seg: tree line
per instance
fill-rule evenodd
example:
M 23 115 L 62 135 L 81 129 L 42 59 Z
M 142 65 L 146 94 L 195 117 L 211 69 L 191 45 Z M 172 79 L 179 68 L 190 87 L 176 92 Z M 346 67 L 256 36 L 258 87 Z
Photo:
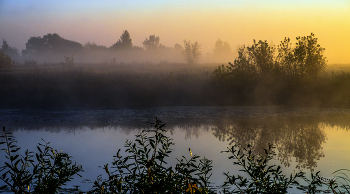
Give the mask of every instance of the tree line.
M 238 57 L 231 63 L 217 67 L 213 72 L 213 76 L 216 83 L 216 88 L 223 94 L 222 101 L 231 102 L 238 104 L 265 104 L 302 105 L 308 104 L 314 106 L 324 106 L 331 101 L 335 102 L 340 100 L 340 96 L 345 97 L 347 94 L 334 95 L 340 92 L 329 86 L 335 84 L 336 80 L 340 79 L 340 76 L 333 73 L 333 77 L 325 76 L 320 76 L 321 73 L 326 74 L 324 70 L 327 64 L 327 60 L 324 54 L 325 49 L 318 43 L 318 40 L 312 32 L 309 36 L 300 36 L 296 37 L 296 42 L 293 44 L 290 38 L 286 38 L 280 42 L 278 46 L 268 44 L 267 41 L 253 41 L 253 44 L 249 46 L 244 45 L 238 49 Z M 341 84 L 344 88 L 345 81 Z
M 252 45 L 239 47 L 236 59 L 227 65 L 223 65 L 216 68 L 211 64 L 192 65 L 168 63 L 119 63 L 117 56 L 108 62 L 76 65 L 76 56 L 59 57 L 63 64 L 43 65 L 39 68 L 30 68 L 19 66 L 7 71 L 0 71 L 0 87 L 3 92 L 0 96 L 0 106 L 7 107 L 30 107 L 99 106 L 124 107 L 163 106 L 202 106 L 273 105 L 320 107 L 339 107 L 346 108 L 350 106 L 350 72 L 330 72 L 324 71 L 327 64 L 327 60 L 324 55 L 324 50 L 313 33 L 308 36 L 297 37 L 294 42 L 289 38 L 285 38 L 277 46 L 269 44 L 265 41 L 254 41 Z M 152 35 L 144 40 L 147 49 L 142 47 L 133 57 L 137 58 L 146 54 L 161 57 L 167 52 L 160 51 L 161 44 L 157 36 Z M 130 50 L 136 50 L 125 33 L 114 46 L 118 48 L 116 52 L 120 58 L 128 54 L 128 49 L 120 49 L 127 46 Z M 0 63 L 3 68 L 8 68 L 17 64 L 9 56 L 0 51 L 0 60 L 5 61 Z M 178 44 L 174 46 L 173 52 L 184 50 L 191 51 L 195 47 L 200 47 L 199 43 L 193 42 L 187 47 Z M 9 47 L 7 43 L 1 48 L 16 52 L 16 48 Z M 218 47 L 228 47 L 228 44 L 222 41 L 218 41 Z M 176 58 L 188 57 L 179 53 Z M 189 57 L 190 63 L 196 63 L 196 61 Z M 35 96 L 29 95 L 36 92 Z M 112 48 L 104 48 L 110 51 Z
M 202 55 L 201 50 L 201 45 L 197 41 L 193 42 L 188 40 L 184 40 L 183 44 L 176 44 L 172 47 L 168 47 L 160 43 L 160 37 L 155 35 L 151 35 L 142 42 L 143 47 L 133 45 L 132 39 L 130 33 L 125 29 L 120 37 L 112 46 L 108 47 L 102 45 L 98 45 L 94 42 L 88 42 L 83 45 L 75 41 L 68 40 L 55 33 L 51 34 L 50 33 L 41 37 L 30 37 L 25 45 L 26 47 L 20 52 L 17 48 L 9 46 L 9 45 L 5 39 L 3 39 L 3 44 L 0 50 L 3 54 L 8 55 L 12 60 L 20 62 L 28 62 L 42 58 L 46 56 L 53 56 L 58 55 L 62 58 L 64 56 L 78 55 L 79 56 L 85 54 L 98 53 L 102 53 L 113 59 L 113 55 L 110 53 L 126 53 L 124 52 L 144 53 L 151 55 L 157 53 L 170 53 L 173 55 L 181 55 L 185 63 L 192 64 L 198 63 Z M 232 54 L 231 49 L 229 44 L 219 39 L 215 43 L 212 56 L 218 59 L 225 56 L 229 56 Z
M 325 49 L 318 44 L 318 40 L 312 32 L 310 36 L 296 37 L 297 42 L 293 48 L 290 38 L 285 38 L 278 46 L 270 45 L 265 41 L 261 40 L 257 42 L 254 39 L 253 45 L 240 47 L 238 51 L 238 56 L 234 61 L 227 66 L 220 66 L 213 72 L 218 79 L 228 79 L 232 78 L 238 80 L 243 79 L 248 77 L 252 78 L 259 77 L 272 77 L 273 79 L 277 79 L 281 76 L 303 77 L 307 76 L 315 78 L 326 66 L 327 61 L 323 54 Z

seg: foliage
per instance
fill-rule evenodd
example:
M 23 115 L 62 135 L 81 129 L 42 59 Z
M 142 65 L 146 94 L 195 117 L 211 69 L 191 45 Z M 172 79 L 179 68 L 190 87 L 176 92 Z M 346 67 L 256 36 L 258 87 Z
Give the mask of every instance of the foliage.
M 1 50 L 0 51 L 0 69 L 7 69 L 14 65 L 15 63 L 11 58 L 11 57 L 7 55 Z
M 296 46 L 294 50 L 294 55 L 298 70 L 299 70 L 299 75 L 302 76 L 307 75 L 316 76 L 320 73 L 321 69 L 322 71 L 326 65 L 326 59 L 323 55 L 323 53 L 325 49 L 320 46 L 317 42 L 318 39 L 314 37 L 313 33 L 310 34 L 312 35 L 305 37 L 300 37 L 300 36 L 296 38 L 297 40 Z
M 269 44 L 265 41 L 254 41 L 252 46 L 243 46 L 238 49 L 238 56 L 233 62 L 226 66 L 222 65 L 214 70 L 213 75 L 216 87 L 219 92 L 225 93 L 226 98 L 240 105 L 244 104 L 255 105 L 278 105 L 327 106 L 336 102 L 336 104 L 344 104 L 346 100 L 334 100 L 338 98 L 346 99 L 350 96 L 345 91 L 340 95 L 336 95 L 329 90 L 333 90 L 326 85 L 328 78 L 323 70 L 326 66 L 326 60 L 323 54 L 324 49 L 317 43 L 317 40 L 312 33 L 310 36 L 302 37 L 297 37 L 297 43 L 293 48 L 289 38 L 285 38 L 277 47 Z M 334 98 L 332 103 L 326 101 Z
M 289 189 L 297 189 L 300 191 L 308 193 L 318 193 L 322 192 L 335 193 L 350 193 L 350 188 L 349 186 L 350 180 L 344 172 L 350 170 L 344 169 L 335 171 L 336 177 L 330 180 L 326 180 L 322 177 L 320 177 L 320 171 L 316 172 L 315 174 L 311 172 L 309 179 L 304 171 L 295 172 L 289 176 L 283 175 L 281 170 L 281 166 L 273 165 L 268 164 L 276 154 L 274 151 L 275 147 L 270 143 L 268 149 L 264 149 L 264 154 L 255 154 L 250 143 L 247 147 L 239 149 L 236 145 L 233 146 L 226 151 L 222 151 L 231 154 L 230 159 L 234 160 L 233 164 L 242 167 L 240 171 L 245 172 L 247 176 L 237 175 L 231 175 L 225 172 L 226 180 L 223 185 L 224 193 L 264 193 L 268 194 L 275 193 L 287 193 Z M 232 190 L 229 189 L 233 186 Z M 304 182 L 304 184 L 300 183 Z
M 326 67 L 326 60 L 323 54 L 324 49 L 317 43 L 317 39 L 312 32 L 310 36 L 298 37 L 296 38 L 297 42 L 294 48 L 291 47 L 290 38 L 285 38 L 277 48 L 277 57 L 276 54 L 276 46 L 271 46 L 265 41 L 261 41 L 256 42 L 255 39 L 252 46 L 248 47 L 243 46 L 238 51 L 238 57 L 228 68 L 229 72 L 220 72 L 219 67 L 215 74 L 216 77 L 222 77 L 222 74 L 231 74 L 233 79 L 239 79 L 240 76 L 248 76 L 253 78 L 257 75 L 262 76 L 265 78 L 272 76 L 275 80 L 282 76 L 286 76 L 303 77 L 308 76 L 313 77 L 317 77 L 320 72 Z
M 350 179 L 348 175 L 344 172 L 350 172 L 350 170 L 348 169 L 340 169 L 332 173 L 335 174 L 335 178 L 329 181 L 325 182 L 329 188 L 333 193 L 350 193 Z M 321 179 L 320 179 L 321 181 L 323 180 Z
M 13 60 L 20 60 L 20 55 L 18 49 L 14 47 L 9 46 L 9 45 L 5 39 L 3 39 L 3 43 L 1 49 L 0 49 L 4 54 L 9 56 Z
M 83 46 L 79 43 L 74 41 L 64 39 L 57 34 L 56 33 L 52 34 L 48 33 L 50 34 L 45 35 L 42 37 L 30 37 L 26 44 L 26 49 L 22 51 L 22 55 L 26 57 L 33 56 L 40 54 L 49 54 L 68 53 L 81 51 L 83 50 Z
M 1 174 L 0 178 L 6 185 L 2 186 L 0 190 L 4 190 L 6 187 L 10 187 L 10 190 L 15 193 L 57 193 L 65 183 L 71 180 L 73 175 L 75 175 L 82 171 L 82 167 L 73 163 L 70 155 L 55 150 L 49 146 L 49 142 L 45 142 L 37 146 L 38 151 L 35 155 L 36 161 L 35 163 L 33 152 L 26 150 L 24 157 L 16 153 L 21 149 L 16 146 L 16 138 L 4 127 L 3 129 L 4 135 L 0 137 L 5 139 L 0 142 L 0 144 L 5 144 L 5 148 L 0 149 L 5 151 L 7 161 L 0 169 Z
M 146 50 L 156 50 L 158 49 L 160 45 L 159 43 L 160 39 L 159 36 L 152 35 L 151 34 L 147 40 L 147 38 L 142 42 L 143 46 L 145 49 Z
M 191 156 L 188 160 L 184 155 L 181 159 L 177 159 L 178 163 L 173 167 L 167 165 L 167 159 L 172 151 L 171 146 L 174 144 L 170 138 L 165 135 L 166 131 L 164 128 L 166 126 L 160 120 L 156 119 L 155 123 L 151 123 L 155 128 L 151 130 L 145 130 L 136 136 L 135 143 L 127 141 L 125 146 L 127 151 L 130 155 L 121 157 L 119 149 L 113 163 L 112 169 L 117 169 L 111 173 L 108 163 L 103 167 L 108 176 L 107 180 L 100 177 L 95 181 L 94 186 L 90 193 L 178 193 L 212 193 L 209 181 L 212 161 L 205 158 L 199 159 L 199 156 L 195 155 L 189 150 Z
M 183 56 L 184 56 L 185 60 L 188 64 L 195 64 L 199 61 L 201 54 L 201 46 L 197 41 L 193 43 L 189 42 L 191 41 L 184 40 L 184 48 L 182 52 Z
M 255 155 L 252 150 L 250 144 L 245 148 L 241 149 L 237 149 L 236 146 L 233 146 L 226 151 L 224 151 L 233 155 L 228 158 L 235 160 L 233 163 L 234 165 L 238 165 L 242 167 L 242 171 L 248 174 L 249 178 L 239 175 L 229 175 L 229 173 L 224 173 L 226 180 L 223 186 L 224 188 L 228 186 L 236 186 L 232 191 L 225 191 L 225 193 L 287 193 L 288 189 L 294 186 L 301 186 L 296 178 L 305 178 L 305 172 L 300 172 L 293 174 L 291 174 L 289 178 L 282 174 L 281 167 L 274 165 L 269 165 L 268 162 L 272 159 L 275 154 L 273 150 L 273 145 L 269 144 L 269 148 L 264 150 L 266 155 L 260 155 L 262 154 Z M 316 185 L 319 185 L 320 182 L 313 182 L 308 192 L 314 192 L 316 189 Z
M 248 47 L 243 46 L 238 49 L 238 55 L 237 59 L 235 59 L 233 64 L 231 63 L 226 67 L 227 69 L 226 71 L 222 71 L 223 67 L 217 68 L 214 72 L 215 77 L 218 78 L 230 76 L 230 79 L 234 79 L 241 80 L 242 78 L 247 79 L 254 79 L 257 75 L 267 76 L 271 76 L 275 70 L 278 70 L 275 65 L 274 58 L 274 47 L 270 47 L 266 41 L 262 41 L 256 42 L 254 39 L 254 43 L 252 46 Z
M 133 47 L 132 43 L 132 39 L 130 37 L 130 33 L 126 30 L 124 30 L 121 36 L 120 37 L 120 38 L 115 44 L 111 46 L 111 49 L 131 49 Z
M 254 43 L 251 47 L 247 47 L 247 51 L 248 53 L 249 59 L 251 59 L 253 64 L 255 64 L 257 70 L 260 74 L 264 75 L 273 73 L 275 67 L 274 64 L 274 60 L 275 48 L 270 46 L 266 41 L 258 41 L 258 44 L 254 39 Z
M 275 154 L 273 145 L 269 144 L 268 149 L 264 149 L 264 154 L 256 154 L 251 146 L 240 148 L 235 145 L 223 152 L 230 153 L 229 159 L 233 160 L 233 164 L 242 167 L 240 171 L 246 173 L 247 176 L 241 175 L 231 175 L 225 172 L 226 180 L 221 188 L 213 189 L 210 182 L 213 161 L 194 155 L 189 148 L 190 159 L 182 156 L 173 167 L 166 164 L 172 151 L 171 146 L 175 144 L 166 134 L 165 125 L 160 120 L 156 119 L 155 123 L 149 123 L 154 127 L 150 130 L 144 130 L 137 135 L 134 142 L 127 140 L 125 146 L 126 155 L 121 156 L 119 149 L 110 168 L 108 163 L 103 168 L 107 176 L 106 180 L 100 175 L 94 183 L 93 188 L 86 193 L 214 193 L 221 189 L 220 193 L 287 193 L 291 188 L 308 193 L 330 192 L 335 193 L 350 193 L 350 180 L 345 173 L 346 169 L 341 169 L 335 172 L 336 178 L 329 180 L 319 176 L 320 172 L 311 173 L 311 178 L 307 178 L 302 171 L 287 176 L 283 175 L 280 166 L 269 164 Z M 24 157 L 16 153 L 21 149 L 16 146 L 16 138 L 4 127 L 3 130 L 4 134 L 0 143 L 6 146 L 0 150 L 4 150 L 7 161 L 0 169 L 1 174 L 0 179 L 7 185 L 1 186 L 0 191 L 8 187 L 15 193 L 57 193 L 65 183 L 71 180 L 73 175 L 77 174 L 83 169 L 76 164 L 72 164 L 71 157 L 65 153 L 60 153 L 49 146 L 49 141 L 37 146 L 38 151 L 35 155 L 36 163 L 34 159 L 34 153 L 26 150 Z
M 84 49 L 86 49 L 88 51 L 98 51 L 96 50 L 105 51 L 107 48 L 106 47 L 102 45 L 98 45 L 94 42 L 90 42 L 90 41 L 84 44 Z
M 261 76 L 252 68 L 243 69 L 248 66 L 242 66 L 241 72 L 236 70 L 232 72 L 228 69 L 227 65 L 221 66 L 218 75 L 213 74 L 216 64 L 202 64 L 198 65 L 180 64 L 129 63 L 121 64 L 113 60 L 104 64 L 86 64 L 76 63 L 76 56 L 74 56 L 75 67 L 67 68 L 62 68 L 65 60 L 61 55 L 60 59 L 61 63 L 41 65 L 39 62 L 35 67 L 35 61 L 27 61 L 24 66 L 13 65 L 5 71 L 0 71 L 0 108 L 19 108 L 28 107 L 39 108 L 62 107 L 94 107 L 107 106 L 115 108 L 157 106 L 214 106 L 221 105 L 225 106 L 246 105 L 271 105 L 315 107 L 350 108 L 350 73 L 337 71 L 333 73 L 329 72 L 322 73 L 315 79 L 308 79 L 297 76 L 272 76 Z M 231 63 L 236 68 L 240 67 Z
M 276 62 L 280 65 L 281 69 L 281 73 L 288 75 L 297 76 L 298 74 L 298 68 L 296 63 L 294 63 L 295 59 L 294 53 L 293 52 L 292 43 L 290 43 L 290 38 L 286 38 L 278 45 L 277 49 L 278 51 L 278 55 L 276 59 Z

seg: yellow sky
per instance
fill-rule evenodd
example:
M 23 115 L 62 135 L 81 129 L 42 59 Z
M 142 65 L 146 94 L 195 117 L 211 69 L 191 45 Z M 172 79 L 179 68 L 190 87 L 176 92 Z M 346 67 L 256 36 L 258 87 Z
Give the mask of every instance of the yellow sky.
M 53 1 L 45 5 L 37 6 L 32 3 L 17 9 L 15 2 L 12 7 L 8 4 L 7 12 L 0 9 L 0 25 L 5 27 L 0 29 L 0 38 L 5 38 L 9 44 L 23 49 L 26 42 L 30 36 L 42 36 L 48 33 L 56 33 L 67 39 L 77 41 L 83 44 L 90 41 L 109 47 L 117 41 L 123 30 L 129 30 L 134 45 L 141 46 L 143 40 L 153 34 L 160 37 L 160 42 L 164 45 L 171 47 L 178 43 L 182 44 L 184 39 L 198 42 L 202 45 L 203 55 L 212 51 L 215 41 L 220 38 L 224 41 L 228 41 L 233 50 L 239 45 L 251 44 L 253 40 L 266 40 L 271 43 L 277 44 L 286 37 L 290 37 L 295 43 L 295 36 L 306 36 L 313 32 L 318 39 L 322 47 L 326 48 L 325 55 L 328 59 L 329 64 L 334 63 L 350 63 L 350 0 L 304 0 L 287 0 L 283 1 L 271 0 L 260 1 L 254 0 L 218 0 L 160 1 L 156 0 L 148 1 L 131 0 L 126 2 L 122 1 L 111 1 L 107 4 L 85 1 L 85 3 L 78 3 L 68 5 L 60 1 Z
M 303 9 L 297 10 L 263 10 L 253 9 L 249 10 L 213 9 L 196 10 L 190 9 L 185 10 L 164 9 L 151 12 L 147 10 L 142 10 L 137 14 L 130 13 L 116 14 L 104 15 L 99 18 L 95 18 L 97 24 L 101 21 L 101 27 L 91 26 L 91 36 L 99 31 L 103 30 L 115 33 L 109 33 L 106 37 L 106 46 L 110 46 L 111 42 L 111 38 L 118 39 L 123 29 L 127 29 L 131 34 L 134 45 L 142 46 L 142 41 L 147 37 L 152 34 L 159 36 L 162 43 L 167 46 L 172 46 L 177 43 L 182 44 L 184 39 L 193 41 L 197 41 L 202 44 L 203 54 L 212 51 L 215 41 L 219 38 L 230 43 L 231 46 L 234 50 L 238 45 L 251 44 L 253 39 L 260 40 L 266 40 L 270 43 L 277 44 L 286 37 L 290 37 L 295 43 L 295 37 L 300 36 L 306 36 L 313 32 L 319 40 L 322 47 L 326 48 L 325 54 L 328 59 L 329 63 L 350 63 L 350 12 L 348 7 L 343 9 L 321 9 L 315 10 Z M 76 37 L 78 38 L 82 32 L 76 31 Z M 123 20 L 117 19 L 119 17 L 125 18 Z

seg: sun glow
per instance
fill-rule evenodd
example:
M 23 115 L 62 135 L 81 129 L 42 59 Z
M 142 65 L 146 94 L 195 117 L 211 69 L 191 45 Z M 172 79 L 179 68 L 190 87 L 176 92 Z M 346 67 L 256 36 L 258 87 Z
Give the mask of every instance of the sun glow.
M 312 32 L 319 38 L 319 42 L 326 50 L 325 55 L 330 63 L 350 63 L 349 47 L 350 41 L 347 37 L 350 32 L 350 3 L 345 0 L 332 1 L 328 0 L 316 1 L 312 0 L 304 1 L 253 1 L 199 0 L 190 1 L 132 1 L 128 2 L 114 1 L 104 1 L 97 3 L 93 1 L 75 1 L 69 4 L 56 1 L 45 3 L 33 1 L 22 4 L 10 1 L 1 1 L 0 16 L 0 25 L 3 26 L 0 38 L 5 38 L 12 45 L 20 49 L 24 49 L 26 41 L 32 36 L 42 36 L 48 33 L 57 33 L 66 39 L 78 41 L 83 44 L 89 41 L 93 41 L 101 45 L 110 46 L 117 41 L 123 30 L 129 30 L 134 45 L 141 46 L 146 37 L 153 34 L 159 36 L 161 44 L 172 47 L 177 43 L 182 44 L 184 40 L 198 41 L 202 45 L 203 53 L 212 52 L 215 41 L 219 38 L 230 43 L 232 48 L 245 44 L 252 44 L 252 39 L 263 40 L 277 44 L 286 37 L 290 37 L 293 41 L 298 36 L 307 36 Z

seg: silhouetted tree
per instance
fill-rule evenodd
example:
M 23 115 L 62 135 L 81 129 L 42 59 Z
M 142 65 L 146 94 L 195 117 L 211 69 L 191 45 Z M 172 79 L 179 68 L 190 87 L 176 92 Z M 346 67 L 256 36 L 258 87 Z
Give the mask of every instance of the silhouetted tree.
M 6 55 L 2 50 L 1 48 L 0 50 L 0 69 L 6 69 L 11 67 L 14 63 L 14 62 L 9 55 Z
M 239 56 L 233 63 L 226 67 L 220 66 L 214 73 L 216 76 L 222 78 L 224 74 L 231 75 L 236 78 L 240 76 L 246 76 L 261 75 L 267 78 L 272 76 L 276 78 L 281 75 L 289 75 L 303 77 L 306 75 L 316 77 L 326 65 L 326 59 L 323 55 L 324 48 L 317 44 L 317 38 L 315 38 L 313 33 L 309 36 L 297 37 L 296 47 L 292 49 L 289 37 L 284 39 L 277 48 L 278 55 L 275 54 L 276 48 L 275 46 L 271 46 L 265 41 L 256 42 L 254 39 L 254 44 L 249 47 L 242 46 L 238 51 Z
M 259 40 L 257 44 L 255 40 L 253 40 L 254 44 L 250 47 L 247 47 L 248 54 L 257 68 L 259 72 L 259 73 L 267 75 L 272 73 L 275 66 L 274 63 L 275 62 L 274 57 L 275 51 L 275 47 L 268 44 L 266 40 L 264 41 Z
M 121 36 L 120 37 L 120 38 L 115 44 L 110 47 L 113 49 L 131 49 L 133 47 L 132 43 L 132 39 L 130 37 L 130 33 L 126 30 L 124 30 Z
M 150 35 L 149 39 L 146 38 L 142 43 L 144 48 L 146 49 L 144 50 L 157 50 L 159 47 L 160 46 L 159 41 L 160 40 L 159 36 L 151 35 Z
M 235 60 L 233 65 L 230 63 L 229 63 L 231 68 L 230 69 L 234 75 L 234 77 L 248 78 L 252 78 L 256 76 L 257 72 L 257 67 L 255 64 L 253 59 L 250 55 L 247 47 L 244 46 L 238 49 L 238 58 Z
M 294 59 L 295 58 L 292 46 L 292 43 L 290 43 L 290 38 L 285 38 L 280 44 L 277 48 L 278 52 L 278 57 L 277 55 L 276 61 L 280 67 L 281 68 L 281 72 L 285 75 L 289 75 L 296 76 L 298 73 L 298 69 L 297 64 Z
M 186 62 L 190 64 L 194 64 L 198 62 L 200 58 L 201 54 L 201 45 L 199 45 L 197 41 L 193 43 L 192 43 L 189 41 L 184 40 L 184 48 L 182 52 L 182 53 L 184 57 Z
M 143 51 L 145 50 L 141 47 L 137 46 L 133 46 L 133 50 L 136 51 Z
M 221 80 L 225 78 L 234 79 L 235 81 L 239 81 L 254 80 L 257 75 L 270 75 L 274 72 L 273 69 L 275 67 L 274 62 L 274 48 L 271 48 L 266 41 L 259 41 L 257 44 L 254 39 L 254 44 L 249 47 L 243 46 L 238 49 L 238 57 L 235 59 L 233 64 L 229 62 L 229 66 L 223 66 L 225 65 L 219 66 L 215 71 L 214 69 L 214 74 L 217 79 Z
M 98 45 L 94 42 L 91 43 L 90 41 L 86 43 L 85 42 L 84 48 L 87 50 L 95 51 L 98 50 L 103 50 L 107 49 L 106 46 L 100 45 Z
M 317 38 L 315 38 L 313 33 L 309 36 L 300 37 L 300 36 L 296 38 L 297 40 L 296 46 L 294 50 L 294 55 L 296 64 L 298 68 L 298 71 L 301 76 L 304 76 L 305 74 L 316 77 L 318 75 L 320 71 L 324 69 L 326 65 L 326 59 L 323 55 L 323 53 L 325 49 L 320 46 L 317 42 Z
M 1 50 L 4 54 L 9 56 L 13 60 L 20 60 L 20 55 L 18 49 L 14 47 L 9 46 L 9 45 L 5 39 L 3 39 L 3 43 L 1 49 Z
M 53 53 L 51 54 L 60 53 L 67 53 L 69 54 L 84 50 L 83 49 L 83 47 L 80 43 L 73 41 L 67 40 L 61 37 L 57 34 L 53 34 L 49 34 L 45 35 L 41 38 L 42 37 L 31 37 L 26 44 L 26 49 L 21 51 L 23 56 L 28 56 L 38 54 L 46 54 Z

